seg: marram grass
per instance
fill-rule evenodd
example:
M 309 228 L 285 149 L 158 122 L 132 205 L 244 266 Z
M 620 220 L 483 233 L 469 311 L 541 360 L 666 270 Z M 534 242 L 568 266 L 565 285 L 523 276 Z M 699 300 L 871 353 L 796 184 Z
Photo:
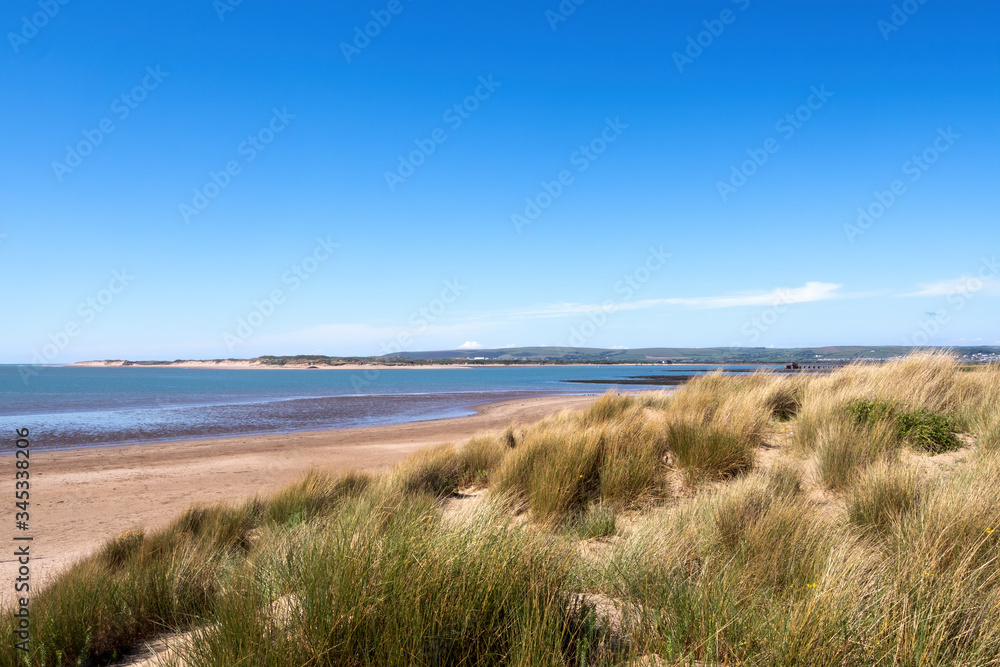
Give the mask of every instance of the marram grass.
M 182 632 L 175 663 L 210 667 L 312 665 L 913 665 L 1000 665 L 1000 367 L 960 368 L 949 354 L 920 354 L 878 365 L 853 365 L 826 376 L 760 374 L 701 377 L 670 394 L 605 395 L 588 410 L 478 435 L 466 443 L 424 450 L 383 475 L 313 473 L 275 495 L 232 506 L 195 506 L 161 532 L 128 531 L 68 570 L 33 599 L 32 652 L 21 655 L 9 641 L 0 646 L 0 665 L 110 665 L 136 645 L 168 632 Z M 12 637 L 14 618 L 0 618 L 0 633 Z

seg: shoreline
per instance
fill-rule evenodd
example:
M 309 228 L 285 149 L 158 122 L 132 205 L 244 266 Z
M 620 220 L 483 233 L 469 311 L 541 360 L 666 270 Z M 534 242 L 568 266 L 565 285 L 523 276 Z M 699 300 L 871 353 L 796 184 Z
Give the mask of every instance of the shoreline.
M 465 410 L 469 413 L 445 416 L 426 416 L 407 419 L 403 421 L 371 424 L 366 426 L 347 426 L 309 427 L 277 431 L 265 431 L 189 437 L 178 436 L 147 440 L 32 447 L 35 452 L 69 452 L 96 449 L 160 446 L 193 442 L 206 442 L 237 439 L 293 436 L 340 431 L 359 430 L 400 426 L 419 423 L 443 421 L 473 417 L 494 406 L 521 400 L 585 397 L 596 398 L 605 392 L 581 388 L 574 391 L 570 390 L 558 393 L 526 393 L 519 395 L 515 391 L 513 396 L 478 404 L 460 404 L 456 409 Z M 14 453 L 10 451 L 0 451 L 0 458 Z M 636 390 L 621 389 L 622 394 Z M 665 386 L 664 389 L 673 389 L 673 386 Z M 280 399 L 284 400 L 302 400 L 300 399 Z
M 387 425 L 263 435 L 192 439 L 142 444 L 56 450 L 36 450 L 32 459 L 33 586 L 42 586 L 51 577 L 101 546 L 108 539 L 129 529 L 159 530 L 195 503 L 242 502 L 258 494 L 267 495 L 296 480 L 313 468 L 342 472 L 350 470 L 383 471 L 421 448 L 449 442 L 462 443 L 480 431 L 503 428 L 512 423 L 530 423 L 564 410 L 581 410 L 599 398 L 600 394 L 528 397 L 475 406 L 473 415 Z M 0 562 L 0 580 L 15 578 L 17 563 L 3 558 Z M 0 590 L 0 608 L 9 602 L 10 590 Z
M 656 362 L 592 363 L 541 363 L 529 362 L 507 363 L 463 363 L 445 364 L 439 363 L 417 364 L 366 364 L 350 363 L 335 365 L 290 364 L 276 365 L 254 363 L 248 360 L 223 360 L 221 361 L 190 361 L 163 363 L 127 363 L 119 361 L 89 361 L 64 364 L 51 364 L 52 367 L 151 368 L 241 369 L 258 370 L 350 370 L 439 369 L 506 368 L 529 367 L 546 367 L 657 366 L 672 366 Z M 742 364 L 701 363 L 692 362 L 679 365 L 758 365 L 749 363 Z

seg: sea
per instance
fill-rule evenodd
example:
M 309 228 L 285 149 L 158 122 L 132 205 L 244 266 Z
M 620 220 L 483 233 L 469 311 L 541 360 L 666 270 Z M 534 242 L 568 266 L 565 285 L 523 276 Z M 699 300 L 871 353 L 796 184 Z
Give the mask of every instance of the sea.
M 476 406 L 517 398 L 565 394 L 598 394 L 613 388 L 629 391 L 672 388 L 681 377 L 711 372 L 719 368 L 728 373 L 752 372 L 757 366 L 673 365 L 547 366 L 368 369 L 202 369 L 167 367 L 100 367 L 74 366 L 32 367 L 33 375 L 22 374 L 15 365 L 0 365 L 0 434 L 0 453 L 12 452 L 15 429 L 29 428 L 35 449 L 61 449 L 384 425 L 474 414 Z

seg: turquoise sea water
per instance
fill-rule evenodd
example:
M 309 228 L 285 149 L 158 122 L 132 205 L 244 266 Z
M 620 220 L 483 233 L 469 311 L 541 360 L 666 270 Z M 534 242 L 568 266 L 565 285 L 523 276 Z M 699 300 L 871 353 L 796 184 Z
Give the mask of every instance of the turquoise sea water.
M 283 370 L 114 367 L 36 367 L 37 374 L 24 381 L 16 366 L 0 366 L 0 433 L 12 435 L 15 428 L 30 428 L 35 448 L 62 448 L 376 425 L 473 414 L 475 406 L 500 400 L 537 395 L 602 393 L 623 379 L 639 375 L 687 375 L 715 370 L 716 366 L 569 366 L 351 370 Z M 0 451 L 10 451 L 13 438 L 0 439 Z M 601 384 L 576 384 L 567 380 L 600 380 Z M 748 371 L 754 367 L 730 366 L 729 371 Z M 629 390 L 658 388 L 622 386 Z

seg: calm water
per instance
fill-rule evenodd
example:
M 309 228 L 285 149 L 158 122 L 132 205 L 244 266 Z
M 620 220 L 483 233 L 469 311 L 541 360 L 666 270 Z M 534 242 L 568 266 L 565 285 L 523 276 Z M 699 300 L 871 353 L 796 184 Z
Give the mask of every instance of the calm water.
M 609 366 L 351 370 L 278 370 L 111 367 L 43 367 L 25 384 L 15 366 L 0 365 L 0 451 L 11 451 L 14 428 L 30 428 L 34 448 L 58 448 L 151 442 L 177 439 L 272 433 L 377 425 L 474 414 L 474 406 L 505 399 L 539 395 L 600 393 L 627 377 L 641 375 L 686 375 L 714 370 L 715 366 Z M 603 384 L 573 384 L 566 380 L 601 380 Z M 729 366 L 728 370 L 750 370 L 749 366 Z M 629 390 L 658 388 L 622 386 Z

